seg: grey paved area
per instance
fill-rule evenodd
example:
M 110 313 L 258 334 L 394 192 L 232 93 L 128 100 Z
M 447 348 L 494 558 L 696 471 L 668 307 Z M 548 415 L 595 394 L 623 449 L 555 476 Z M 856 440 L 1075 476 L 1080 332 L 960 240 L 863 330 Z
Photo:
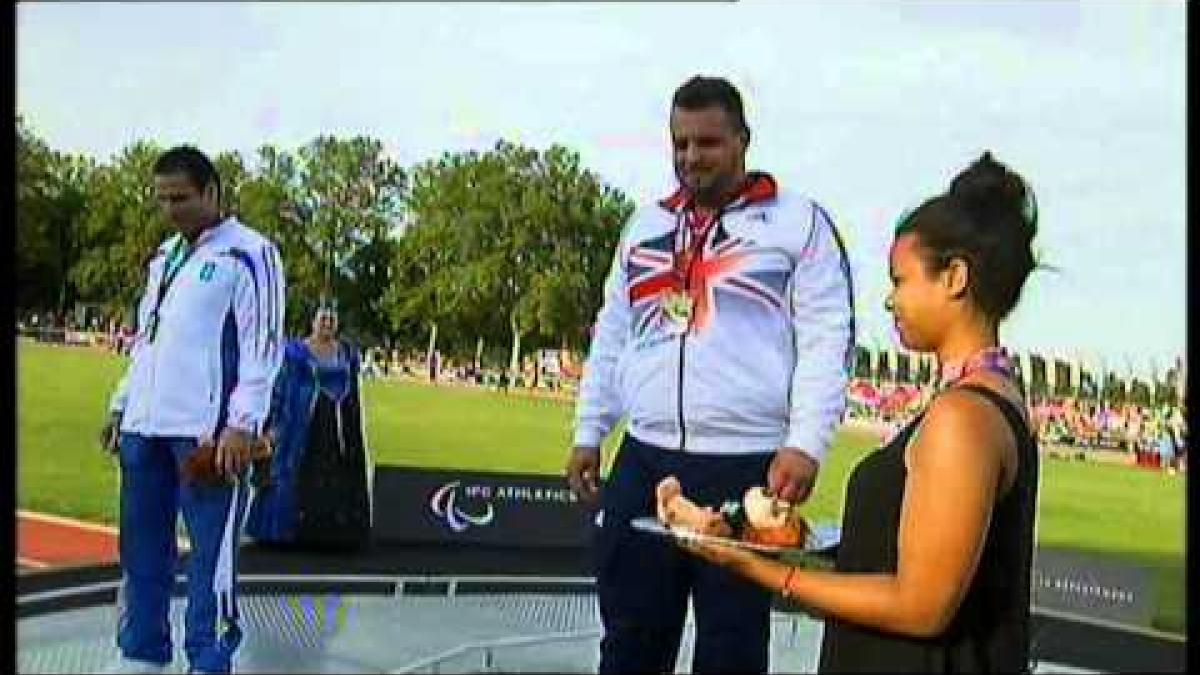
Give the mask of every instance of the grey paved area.
M 594 594 L 518 594 L 419 596 L 300 594 L 243 596 L 241 606 L 246 636 L 236 664 L 237 673 L 527 672 L 595 672 L 599 639 L 599 618 Z M 107 666 L 117 654 L 113 643 L 114 607 L 105 605 L 20 619 L 17 628 L 19 673 L 93 673 Z M 774 613 L 771 649 L 771 671 L 785 673 L 814 671 L 822 624 L 802 615 Z M 186 672 L 186 660 L 182 652 L 182 600 L 176 599 L 171 606 L 176 654 L 169 672 Z M 689 672 L 693 633 L 690 617 L 676 672 Z M 1042 663 L 1035 672 L 1088 672 Z

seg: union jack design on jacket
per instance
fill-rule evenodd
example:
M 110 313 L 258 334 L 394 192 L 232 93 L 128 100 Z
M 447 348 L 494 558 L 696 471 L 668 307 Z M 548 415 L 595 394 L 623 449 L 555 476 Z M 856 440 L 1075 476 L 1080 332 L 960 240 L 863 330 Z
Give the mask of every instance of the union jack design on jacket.
M 752 171 L 738 197 L 715 213 L 699 213 L 685 189 L 635 213 L 624 231 L 609 274 L 578 401 L 575 444 L 596 447 L 622 416 L 629 415 L 630 432 L 647 443 L 698 453 L 744 453 L 772 451 L 782 446 L 798 447 L 820 461 L 845 408 L 845 393 L 853 350 L 854 329 L 852 284 L 846 252 L 829 216 L 818 204 L 800 195 L 779 192 L 771 175 Z
M 717 223 L 715 234 L 698 240 L 696 247 L 679 253 L 673 250 L 676 236 L 659 237 L 631 248 L 628 265 L 630 299 L 636 317 L 635 332 L 640 337 L 652 326 L 661 326 L 666 319 L 663 309 L 663 297 L 673 293 L 682 293 L 688 297 L 693 315 L 688 328 L 694 334 L 701 332 L 711 324 L 718 307 L 717 296 L 727 294 L 741 296 L 775 310 L 783 308 L 786 275 L 778 272 L 746 270 L 754 244 L 740 237 L 731 236 L 722 224 Z

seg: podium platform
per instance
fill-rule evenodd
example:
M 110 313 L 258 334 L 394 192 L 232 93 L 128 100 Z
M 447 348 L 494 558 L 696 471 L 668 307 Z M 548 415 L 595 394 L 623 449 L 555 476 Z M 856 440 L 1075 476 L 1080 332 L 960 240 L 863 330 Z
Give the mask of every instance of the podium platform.
M 601 631 L 593 580 L 587 573 L 586 556 L 576 551 L 483 549 L 476 547 L 377 547 L 361 554 L 311 553 L 250 547 L 242 549 L 240 606 L 246 635 L 234 668 L 241 673 L 354 673 L 595 672 Z M 18 579 L 17 673 L 78 673 L 100 671 L 116 658 L 114 601 L 120 572 L 112 566 L 22 574 Z M 770 670 L 777 673 L 814 672 L 821 638 L 821 622 L 805 614 L 778 608 L 773 611 Z M 1124 668 L 1121 660 L 1102 655 L 1110 667 L 1056 660 L 1048 647 L 1062 639 L 1087 640 L 1089 652 L 1113 641 L 1112 635 L 1060 636 L 1052 624 L 1041 620 L 1034 673 L 1078 673 L 1158 670 L 1175 651 L 1160 653 L 1158 662 L 1142 661 L 1143 668 Z M 171 607 L 176 655 L 169 672 L 186 672 L 187 664 L 182 651 L 182 575 Z M 693 630 L 690 616 L 675 672 L 689 672 Z M 1180 673 L 1183 661 L 1181 644 L 1178 653 Z

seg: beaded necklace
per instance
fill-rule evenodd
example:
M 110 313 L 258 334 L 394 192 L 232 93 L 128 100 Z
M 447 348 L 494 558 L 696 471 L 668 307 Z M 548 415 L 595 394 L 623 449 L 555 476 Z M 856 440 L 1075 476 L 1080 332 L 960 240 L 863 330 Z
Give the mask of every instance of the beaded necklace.
M 1004 348 L 996 346 L 984 349 L 957 363 L 942 364 L 940 371 L 938 389 L 944 389 L 972 374 L 982 371 L 990 372 L 1004 377 L 1015 378 L 1015 365 L 1014 361 Z

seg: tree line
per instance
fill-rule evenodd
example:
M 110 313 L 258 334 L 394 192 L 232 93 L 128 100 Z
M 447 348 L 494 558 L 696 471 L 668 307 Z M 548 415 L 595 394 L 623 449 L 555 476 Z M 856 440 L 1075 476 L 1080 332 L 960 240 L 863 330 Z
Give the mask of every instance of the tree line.
M 343 330 L 362 343 L 394 348 L 426 348 L 432 339 L 445 354 L 511 363 L 532 348 L 582 348 L 602 298 L 601 287 L 622 226 L 635 209 L 630 199 L 582 165 L 578 153 L 558 145 L 537 149 L 501 140 L 487 151 L 448 152 L 409 168 L 386 156 L 380 140 L 364 136 L 345 138 L 323 135 L 294 150 L 263 144 L 250 158 L 232 150 L 210 154 L 221 175 L 223 209 L 277 241 L 288 279 L 287 323 L 290 334 L 304 333 L 320 297 L 335 298 Z M 20 115 L 17 120 L 17 302 L 19 313 L 49 312 L 63 318 L 79 303 L 93 303 L 129 323 L 143 285 L 147 258 L 171 230 L 155 203 L 151 167 L 165 147 L 150 139 L 133 142 L 106 162 L 50 148 Z

